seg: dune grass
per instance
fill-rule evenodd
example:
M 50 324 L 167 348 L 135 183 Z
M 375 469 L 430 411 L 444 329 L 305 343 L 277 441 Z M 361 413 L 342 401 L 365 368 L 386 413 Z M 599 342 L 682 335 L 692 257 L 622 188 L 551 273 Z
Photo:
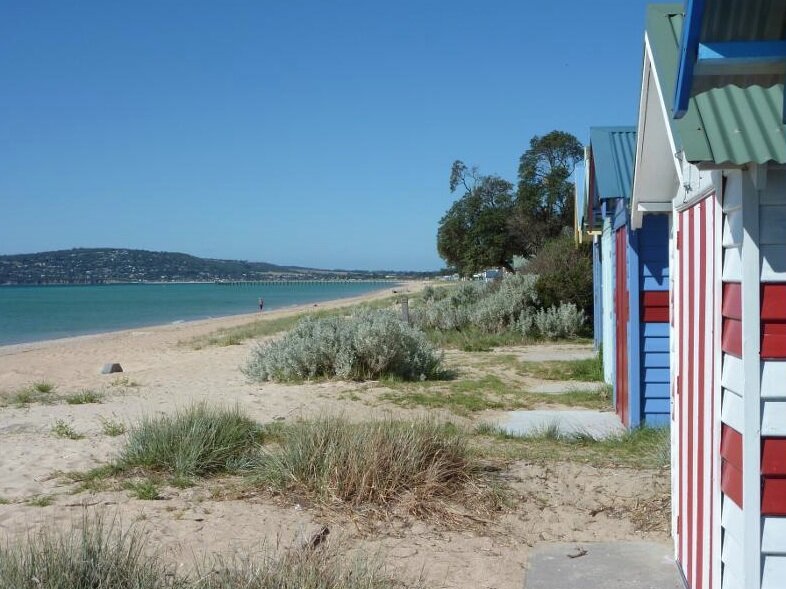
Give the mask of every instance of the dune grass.
M 99 418 L 101 425 L 102 433 L 107 436 L 114 437 L 124 434 L 127 430 L 126 426 L 123 422 L 106 418 Z
M 0 394 L 0 407 L 9 406 L 25 407 L 33 403 L 48 404 L 53 404 L 57 402 L 58 398 L 55 394 L 56 387 L 52 383 L 45 381 L 40 381 L 14 391 L 5 391 Z
M 75 430 L 72 425 L 61 419 L 57 419 L 51 430 L 53 434 L 58 437 L 74 440 L 78 440 L 84 438 L 84 436 Z
M 67 531 L 59 531 L 53 528 L 42 528 L 21 541 L 0 545 L 0 589 L 313 589 L 395 589 L 405 585 L 388 575 L 379 559 L 358 553 L 352 557 L 329 543 L 317 549 L 296 548 L 285 551 L 263 550 L 262 554 L 244 555 L 228 561 L 215 558 L 196 563 L 196 572 L 189 575 L 166 563 L 152 551 L 145 549 L 149 542 L 147 535 L 139 528 L 121 529 L 116 520 L 84 516 L 81 524 Z M 419 588 L 420 582 L 406 585 Z
M 309 422 L 299 422 L 282 427 L 277 433 L 278 447 L 266 453 L 256 474 L 258 480 L 282 492 L 294 491 L 306 494 L 326 503 L 339 503 L 355 507 L 365 505 L 389 507 L 407 495 L 414 498 L 413 511 L 427 511 L 429 501 L 456 497 L 468 483 L 478 481 L 480 473 L 468 447 L 466 436 L 458 430 L 428 421 L 404 421 L 386 420 L 374 422 L 352 423 L 342 418 L 331 417 Z
M 260 428 L 238 408 L 233 409 L 209 407 L 204 404 L 196 404 L 172 415 L 144 419 L 129 432 L 128 439 L 119 457 L 117 465 L 121 468 L 137 467 L 182 477 L 202 476 L 237 470 L 243 467 L 253 451 Z
M 102 399 L 102 395 L 94 391 L 85 389 L 77 393 L 72 394 L 65 397 L 66 403 L 72 405 L 101 403 Z

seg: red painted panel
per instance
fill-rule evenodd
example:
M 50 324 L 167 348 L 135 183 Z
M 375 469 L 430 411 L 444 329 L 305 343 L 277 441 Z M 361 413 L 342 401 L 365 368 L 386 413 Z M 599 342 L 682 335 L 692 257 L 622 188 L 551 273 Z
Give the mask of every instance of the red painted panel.
M 761 341 L 761 356 L 765 359 L 781 359 L 786 358 L 786 322 L 779 322 L 767 321 L 762 323 L 761 330 L 762 330 Z
M 786 320 L 786 284 L 767 283 L 762 285 L 761 294 L 761 317 L 763 321 L 768 320 L 778 320 L 782 321 Z
M 615 233 L 616 243 L 615 294 L 616 332 L 616 412 L 625 426 L 629 425 L 629 394 L 628 371 L 628 353 L 627 332 L 629 313 L 629 294 L 627 280 L 627 230 L 624 226 Z
M 642 305 L 645 307 L 669 307 L 669 291 L 646 291 L 642 293 Z
M 722 351 L 742 359 L 742 322 L 739 320 L 727 318 L 724 317 L 722 321 Z
M 742 305 L 741 300 L 741 283 L 723 283 L 722 302 L 722 315 L 725 317 L 736 319 L 741 321 L 742 317 L 741 312 Z
M 768 438 L 762 438 L 762 457 L 761 470 L 763 475 L 779 475 L 786 476 L 786 438 Z
M 762 505 L 761 507 L 762 515 L 779 516 L 786 516 L 786 478 L 780 477 L 765 477 L 763 482 L 762 495 Z
M 722 424 L 721 435 L 721 443 L 720 450 L 722 458 L 741 471 L 743 468 L 743 439 L 741 434 L 734 429 L 725 424 Z
M 743 498 L 742 471 L 738 469 L 724 459 L 721 464 L 721 488 L 723 492 L 741 508 L 743 507 Z
M 642 322 L 649 323 L 668 323 L 670 316 L 668 307 L 644 307 L 642 310 Z

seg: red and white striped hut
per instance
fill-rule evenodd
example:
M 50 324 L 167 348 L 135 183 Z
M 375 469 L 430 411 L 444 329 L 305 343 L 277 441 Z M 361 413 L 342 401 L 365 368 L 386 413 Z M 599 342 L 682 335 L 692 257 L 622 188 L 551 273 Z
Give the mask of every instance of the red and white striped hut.
M 786 589 L 786 166 L 783 77 L 786 67 L 786 0 L 695 0 L 686 4 L 654 5 L 648 8 L 631 219 L 635 229 L 650 212 L 673 211 L 670 233 L 672 401 L 673 526 L 676 558 L 688 588 L 695 589 Z

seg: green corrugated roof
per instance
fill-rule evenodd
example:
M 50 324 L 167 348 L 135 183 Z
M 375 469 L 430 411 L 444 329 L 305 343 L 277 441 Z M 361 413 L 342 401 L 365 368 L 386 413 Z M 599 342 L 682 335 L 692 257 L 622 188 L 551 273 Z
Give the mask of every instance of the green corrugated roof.
M 783 84 L 769 87 L 751 86 L 743 89 L 736 86 L 726 86 L 703 92 L 691 99 L 689 109 L 684 118 L 670 122 L 677 147 L 683 149 L 688 162 L 738 166 L 750 163 L 786 163 L 786 138 L 781 117 L 781 106 L 783 102 Z M 647 32 L 667 112 L 671 114 L 678 66 L 678 51 L 683 19 L 683 4 L 678 4 L 649 5 L 647 15 Z
M 597 195 L 599 200 L 618 198 L 630 199 L 632 188 L 632 182 L 636 148 L 636 127 L 594 127 L 590 129 L 590 143 L 594 164 Z

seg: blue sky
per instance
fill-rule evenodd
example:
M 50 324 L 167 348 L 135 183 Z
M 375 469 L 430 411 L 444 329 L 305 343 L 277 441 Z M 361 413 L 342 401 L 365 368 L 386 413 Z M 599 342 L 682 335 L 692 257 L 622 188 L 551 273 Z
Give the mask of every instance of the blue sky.
M 515 181 L 518 159 L 533 136 L 561 128 L 586 141 L 590 125 L 634 124 L 638 105 L 645 3 L 639 0 L 495 1 L 266 1 L 138 0 L 122 2 L 5 0 L 0 9 L 0 254 L 78 247 L 129 247 L 316 267 L 372 269 L 436 269 L 442 265 L 435 248 L 436 225 L 455 197 L 448 192 L 449 167 L 455 158 Z

